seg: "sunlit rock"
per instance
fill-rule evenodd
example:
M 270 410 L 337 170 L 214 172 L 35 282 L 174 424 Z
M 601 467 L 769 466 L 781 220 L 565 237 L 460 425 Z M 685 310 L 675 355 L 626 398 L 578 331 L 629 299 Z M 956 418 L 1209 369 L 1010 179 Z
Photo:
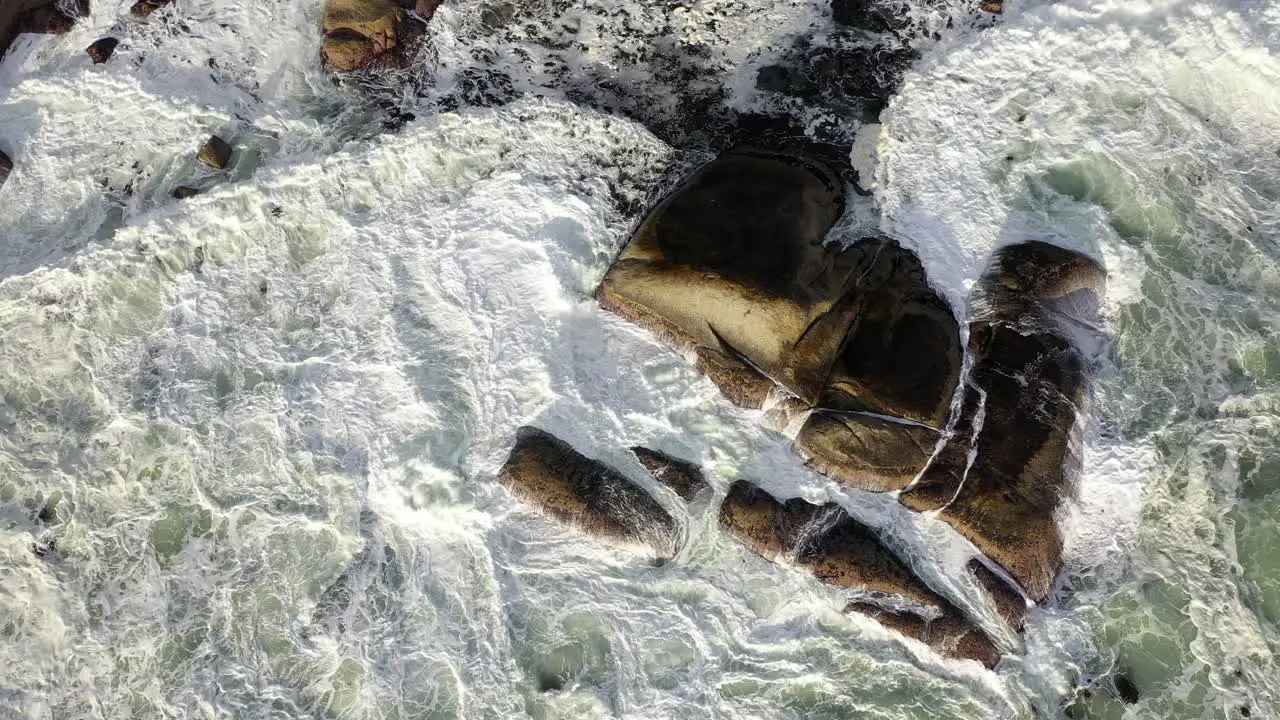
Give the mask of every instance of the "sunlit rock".
M 691 502 L 704 490 L 710 488 L 701 470 L 695 465 L 672 457 L 667 454 L 641 447 L 632 447 L 631 451 L 637 459 L 660 483 L 669 488 L 687 502 Z
M 210 136 L 198 153 L 198 160 L 209 168 L 221 170 L 228 167 L 232 153 L 232 148 L 229 143 L 217 136 Z
M 609 466 L 580 454 L 565 442 L 540 429 L 526 426 L 518 430 L 516 442 L 499 474 L 500 481 L 519 500 L 537 508 L 545 515 L 578 531 L 631 549 L 650 548 L 660 560 L 672 557 L 677 551 L 681 533 L 678 524 L 646 491 Z
M 758 408 L 771 380 L 813 405 L 817 402 L 850 320 L 849 310 L 842 301 L 852 279 L 850 262 L 821 244 L 827 232 L 843 210 L 841 180 L 821 165 L 797 156 L 742 149 L 724 155 L 704 166 L 649 214 L 607 274 L 597 293 L 602 306 L 651 330 L 666 341 L 695 355 L 699 365 L 737 404 Z
M 1091 359 L 1105 342 L 1095 320 L 1104 289 L 1105 273 L 1096 263 L 1078 254 L 1037 241 L 1001 249 L 973 298 L 974 320 L 970 325 L 969 350 L 975 360 L 966 391 L 974 394 L 959 425 L 977 432 L 957 432 L 948 442 L 964 445 L 950 450 L 947 466 L 924 474 L 919 483 L 899 496 L 904 505 L 920 511 L 935 510 L 1022 585 L 1028 596 L 1037 603 L 1047 595 L 1060 564 L 1062 539 L 1054 517 L 1080 465 L 1074 432 L 1087 393 Z
M 88 15 L 90 8 L 88 0 L 75 0 L 71 2 L 64 0 L 6 0 L 0 3 L 0 57 L 3 57 L 19 34 L 25 33 L 62 34 L 68 32 L 72 27 L 76 19 Z
M 438 4 L 427 0 L 411 1 L 403 4 L 394 0 L 326 0 L 323 27 L 322 52 L 326 65 L 332 70 L 345 72 L 373 66 L 386 67 L 405 67 L 424 32 L 423 26 L 407 17 L 406 8 L 413 8 L 424 22 L 428 20 Z
M 752 551 L 775 562 L 788 563 L 806 569 L 823 582 L 869 594 L 853 602 L 848 608 L 883 619 L 886 625 L 927 644 L 946 655 L 975 659 L 991 667 L 999 660 L 999 652 L 983 634 L 969 623 L 955 606 L 929 588 L 908 567 L 883 545 L 875 533 L 854 519 L 836 504 L 816 505 L 797 498 L 779 502 L 768 493 L 741 480 L 732 485 L 719 512 L 719 525 Z
M 907 486 L 926 465 L 939 439 L 939 433 L 928 428 L 870 416 L 818 410 L 810 415 L 796 439 L 795 449 L 810 468 L 848 485 L 875 492 L 898 490 Z

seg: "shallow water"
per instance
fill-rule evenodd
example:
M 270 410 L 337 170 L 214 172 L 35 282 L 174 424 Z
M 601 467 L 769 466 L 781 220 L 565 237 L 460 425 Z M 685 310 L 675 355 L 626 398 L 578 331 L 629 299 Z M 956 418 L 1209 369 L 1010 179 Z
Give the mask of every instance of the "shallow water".
M 1104 678 L 1075 702 L 1077 718 L 1280 717 L 1280 344 L 1280 9 L 1268 3 L 1009 3 L 999 24 L 981 31 L 959 23 L 930 44 L 877 124 L 862 128 L 856 148 L 875 199 L 855 202 L 841 232 L 850 238 L 877 225 L 914 247 L 957 309 L 997 245 L 1044 238 L 1100 258 L 1110 272 L 1105 327 L 1113 336 L 1088 417 L 1079 500 L 1065 511 L 1066 566 L 1052 603 L 1030 614 L 1024 647 L 995 671 L 942 659 L 862 618 L 842 615 L 840 593 L 746 553 L 693 508 L 694 541 L 676 562 L 659 568 L 567 533 L 514 504 L 494 478 L 517 426 L 534 422 L 652 487 L 625 447 L 642 443 L 703 464 L 718 487 L 745 476 L 780 494 L 839 500 L 886 531 L 936 585 L 995 622 L 960 572 L 970 552 L 947 527 L 804 470 L 785 445 L 644 332 L 598 309 L 589 296 L 647 200 L 705 153 L 671 146 L 635 122 L 587 108 L 516 55 L 473 57 L 476 45 L 521 46 L 479 30 L 481 6 L 446 5 L 431 23 L 432 47 L 415 72 L 380 89 L 418 115 L 393 133 L 368 93 L 329 82 L 317 64 L 319 3 L 286 0 L 241 4 L 219 0 L 140 23 L 126 21 L 128 2 L 102 2 L 67 36 L 24 39 L 0 68 L 0 145 L 19 167 L 0 192 L 0 661 L 0 716 L 20 718 L 230 717 L 436 718 L 440 717 L 1059 718 L 1076 685 Z M 770 102 L 750 82 L 787 36 L 824 26 L 821 5 L 705 2 L 679 12 L 679 37 L 734 90 L 725 101 L 740 108 Z M 609 40 L 621 25 L 649 32 L 667 18 L 650 6 L 572 4 L 587 59 L 610 67 Z M 466 66 L 507 69 L 519 98 L 501 107 L 434 110 Z M 195 165 L 194 152 L 211 132 L 234 140 L 237 164 L 218 178 Z M 91 66 L 81 48 L 109 31 L 126 37 L 111 63 Z M 923 26 L 943 30 L 953 6 L 913 7 Z M 1115 667 L 1141 692 L 1127 707 L 1105 677 Z M 186 202 L 169 198 L 179 183 L 206 188 Z

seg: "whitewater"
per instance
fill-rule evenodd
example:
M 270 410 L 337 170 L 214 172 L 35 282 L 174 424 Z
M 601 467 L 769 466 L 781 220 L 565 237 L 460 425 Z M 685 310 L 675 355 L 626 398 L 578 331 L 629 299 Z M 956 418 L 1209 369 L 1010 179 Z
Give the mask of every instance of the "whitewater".
M 1037 238 L 1087 253 L 1107 268 L 1106 351 L 1087 414 L 1079 495 L 1064 511 L 1065 564 L 1051 601 L 1030 612 L 1019 650 L 994 670 L 941 657 L 861 616 L 843 614 L 840 592 L 751 554 L 719 532 L 705 507 L 690 508 L 691 542 L 675 561 L 658 568 L 549 523 L 515 502 L 495 478 L 519 425 L 535 424 L 645 483 L 626 447 L 643 444 L 701 464 L 719 490 L 744 477 L 781 496 L 839 502 L 886 533 L 929 581 L 996 625 L 962 568 L 972 551 L 947 525 L 809 472 L 783 442 L 647 333 L 600 309 L 590 295 L 646 208 L 709 154 L 667 144 L 639 122 L 581 104 L 530 55 L 480 32 L 493 5 L 446 2 L 428 25 L 427 50 L 414 68 L 377 89 L 333 82 L 319 64 L 320 1 L 182 3 L 144 23 L 127 20 L 129 1 L 103 0 L 65 36 L 23 36 L 0 65 L 0 147 L 16 164 L 0 193 L 0 718 L 1064 718 L 1280 718 L 1280 83 L 1280 4 L 1260 1 L 1011 0 L 989 28 L 963 22 L 965 5 L 915 0 L 901 6 L 923 29 L 921 54 L 879 118 L 807 117 L 845 145 L 867 196 L 853 195 L 835 241 L 884 232 L 913 249 L 963 320 L 968 294 L 996 247 Z M 812 32 L 830 15 L 824 1 L 705 0 L 684 4 L 569 2 L 584 73 L 624 27 L 692 46 L 731 90 L 724 102 L 739 109 L 772 102 L 754 83 L 790 37 Z M 511 100 L 482 107 L 440 102 L 476 72 L 497 70 L 511 79 Z M 237 160 L 223 176 L 198 167 L 194 153 L 211 133 L 232 139 Z M 110 63 L 93 65 L 82 49 L 107 33 L 124 39 Z M 1140 694 L 1127 703 L 1111 678 L 1119 672 Z M 178 202 L 172 189 L 196 181 L 202 194 Z M 626 82 L 662 86 L 640 69 Z

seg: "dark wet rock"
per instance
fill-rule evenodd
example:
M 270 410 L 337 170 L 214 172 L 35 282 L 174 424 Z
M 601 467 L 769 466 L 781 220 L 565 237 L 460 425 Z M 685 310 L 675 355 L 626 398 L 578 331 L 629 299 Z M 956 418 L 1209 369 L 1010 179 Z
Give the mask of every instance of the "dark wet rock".
M 1112 684 L 1117 694 L 1124 703 L 1130 705 L 1137 703 L 1140 698 L 1140 692 L 1130 679 L 1122 673 L 1118 673 L 1112 677 Z
M 7 0 L 0 3 L 0 58 L 6 53 L 18 35 L 23 33 L 62 34 L 68 32 L 72 27 L 76 19 L 86 16 L 89 12 L 89 0 L 79 0 L 70 3 L 57 0 Z
M 1001 14 L 1003 7 L 1003 0 L 981 0 L 979 7 L 984 12 L 995 14 Z
M 962 351 L 958 323 L 946 302 L 930 288 L 922 264 L 916 254 L 888 239 L 864 239 L 846 252 L 856 265 L 857 281 L 850 295 L 853 321 L 839 354 L 834 362 L 819 406 L 830 410 L 870 412 L 908 419 L 938 429 L 945 426 L 962 367 Z
M 113 54 L 119 44 L 119 39 L 111 37 L 104 37 L 89 45 L 86 51 L 91 58 L 94 64 L 98 64 L 105 63 Z
M 979 559 L 973 559 L 967 566 L 979 584 L 992 598 L 999 613 L 1015 632 L 1021 632 L 1024 626 L 1027 606 L 1022 594 L 1011 587 L 996 574 L 989 569 Z
M 632 447 L 631 451 L 642 465 L 662 484 L 671 489 L 687 502 L 692 502 L 701 491 L 710 488 L 702 472 L 697 466 L 660 452 L 642 447 Z
M 187 199 L 196 195 L 200 192 L 197 188 L 186 186 L 178 186 L 172 191 L 172 196 L 177 199 Z
M 129 9 L 132 15 L 139 18 L 147 18 L 155 12 L 171 4 L 173 0 L 139 0 Z
M 924 642 L 944 654 L 973 659 L 992 667 L 999 660 L 999 653 L 990 640 L 965 619 L 958 609 L 919 580 L 901 560 L 886 548 L 874 532 L 857 521 L 836 504 L 816 505 L 797 498 L 780 502 L 766 492 L 741 480 L 732 485 L 719 512 L 719 525 L 754 552 L 772 561 L 790 563 L 805 569 L 825 583 L 888 598 L 884 604 L 869 599 L 856 601 L 846 608 L 874 616 L 889 627 Z
M 540 429 L 527 426 L 518 431 L 515 445 L 499 474 L 500 481 L 519 500 L 535 507 L 549 517 L 578 531 L 625 547 L 648 546 L 661 559 L 671 558 L 677 551 L 681 533 L 674 519 L 644 490 L 615 470 L 600 462 L 583 456 L 563 441 Z
M 437 4 L 425 0 L 415 3 L 399 3 L 394 0 L 326 0 L 323 24 L 322 54 L 327 67 L 335 71 L 346 72 L 367 68 L 404 68 L 414 55 L 425 33 L 425 28 L 422 23 L 411 20 L 405 12 L 406 7 L 413 7 L 424 22 L 429 20 Z
M 764 68 L 757 76 L 757 89 L 782 95 L 801 101 L 806 105 L 826 107 L 859 117 L 864 121 L 874 121 L 889 99 L 898 88 L 906 72 L 919 56 L 918 51 L 906 44 L 895 42 L 870 43 L 862 33 L 838 30 L 820 37 L 820 42 L 808 37 L 798 38 L 777 64 Z
M 1106 274 L 1088 258 L 1044 243 L 1032 242 L 1002 249 L 973 297 L 975 319 L 970 325 L 969 351 L 975 360 L 966 391 L 977 393 L 977 402 L 966 402 L 968 417 L 962 417 L 960 427 L 978 427 L 976 439 L 960 431 L 947 441 L 964 445 L 950 450 L 951 467 L 923 475 L 919 483 L 899 497 L 903 504 L 918 511 L 936 511 L 1021 584 L 1029 597 L 1038 602 L 1047 595 L 1060 563 L 1062 540 L 1053 515 L 1070 491 L 1080 463 L 1072 433 L 1088 389 L 1090 357 L 1103 342 L 1093 318 L 1101 299 Z M 973 449 L 973 462 L 964 470 L 956 459 Z
M 198 158 L 201 163 L 213 169 L 222 170 L 228 167 L 232 153 L 232 147 L 224 140 L 217 136 L 211 136 L 202 147 L 198 154 Z
M 832 0 L 831 5 L 832 20 L 838 25 L 866 30 L 872 32 L 886 32 L 902 30 L 908 24 L 900 6 L 895 7 L 876 0 Z
M 847 308 L 840 304 L 850 282 L 848 262 L 820 243 L 844 207 L 840 179 L 818 163 L 793 155 L 745 149 L 725 154 L 704 166 L 648 215 L 608 272 L 597 293 L 601 306 L 645 327 L 674 346 L 698 353 L 700 364 L 718 368 L 713 376 L 767 377 L 808 402 L 816 403 L 850 321 Z M 759 398 L 760 381 L 746 383 L 751 391 L 730 393 L 730 398 L 748 406 Z
M 0 153 L 0 188 L 2 188 L 12 171 L 14 166 L 11 158 L 1 150 Z

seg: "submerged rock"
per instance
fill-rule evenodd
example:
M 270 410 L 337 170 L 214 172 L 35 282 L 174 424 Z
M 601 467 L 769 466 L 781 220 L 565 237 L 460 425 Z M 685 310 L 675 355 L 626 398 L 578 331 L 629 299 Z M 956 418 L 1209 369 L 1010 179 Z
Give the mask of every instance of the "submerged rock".
M 211 136 L 202 147 L 198 154 L 198 158 L 201 163 L 213 169 L 223 170 L 228 167 L 232 153 L 232 148 L 226 141 L 217 136 Z
M 686 502 L 691 502 L 704 490 L 710 488 L 701 470 L 696 466 L 660 452 L 641 447 L 632 447 L 631 451 L 642 465 L 662 484 L 670 488 Z
M 119 39 L 111 37 L 104 37 L 94 42 L 86 48 L 86 52 L 91 58 L 94 64 L 98 64 L 105 63 L 113 54 L 119 44 Z
M 1092 321 L 1102 297 L 1105 279 L 1103 269 L 1086 257 L 1045 243 L 1031 242 L 1002 249 L 974 297 L 975 319 L 970 325 L 969 350 L 974 359 L 961 426 L 975 428 L 976 435 L 957 433 L 947 441 L 962 446 L 948 450 L 950 460 L 922 476 L 920 483 L 900 495 L 902 504 L 919 511 L 936 511 L 1021 584 L 1029 597 L 1038 602 L 1047 595 L 1060 564 L 1062 540 L 1053 516 L 1069 491 L 1080 462 L 1073 434 L 1088 388 L 1090 356 L 1103 342 Z M 971 465 L 958 460 L 972 453 Z
M 1 150 L 0 152 L 0 188 L 2 188 L 11 173 L 13 169 L 13 163 L 11 158 Z
M 816 505 L 797 498 L 780 502 L 767 493 L 741 480 L 732 485 L 719 512 L 719 525 L 756 553 L 774 562 L 787 562 L 803 568 L 825 583 L 889 597 L 886 603 L 858 600 L 846 608 L 874 616 L 890 627 L 927 644 L 943 654 L 977 660 L 990 667 L 999 660 L 999 652 L 986 636 L 968 622 L 954 605 L 930 589 L 902 561 L 886 548 L 874 532 L 851 517 L 836 504 Z
M 72 27 L 76 19 L 86 16 L 90 9 L 88 0 L 77 0 L 70 2 L 55 0 L 7 0 L 0 3 L 0 57 L 3 57 L 19 34 L 26 33 L 59 34 L 68 32 Z
M 175 199 L 187 199 L 200 193 L 199 189 L 188 186 L 178 186 L 173 190 L 172 195 Z
M 620 473 L 601 462 L 583 456 L 565 442 L 538 428 L 527 426 L 518 431 L 515 445 L 499 474 L 500 481 L 520 500 L 537 508 L 547 516 L 576 530 L 625 547 L 650 547 L 661 560 L 673 557 L 677 550 L 681 535 L 679 526 L 654 498 Z
M 843 209 L 842 182 L 826 168 L 800 156 L 756 150 L 740 150 L 725 154 L 700 169 L 648 215 L 608 273 L 596 294 L 602 306 L 649 329 L 668 342 L 696 354 L 700 365 L 738 404 L 756 408 L 769 379 L 812 404 L 816 403 L 849 323 L 848 309 L 840 303 L 847 290 L 851 266 L 820 243 Z

